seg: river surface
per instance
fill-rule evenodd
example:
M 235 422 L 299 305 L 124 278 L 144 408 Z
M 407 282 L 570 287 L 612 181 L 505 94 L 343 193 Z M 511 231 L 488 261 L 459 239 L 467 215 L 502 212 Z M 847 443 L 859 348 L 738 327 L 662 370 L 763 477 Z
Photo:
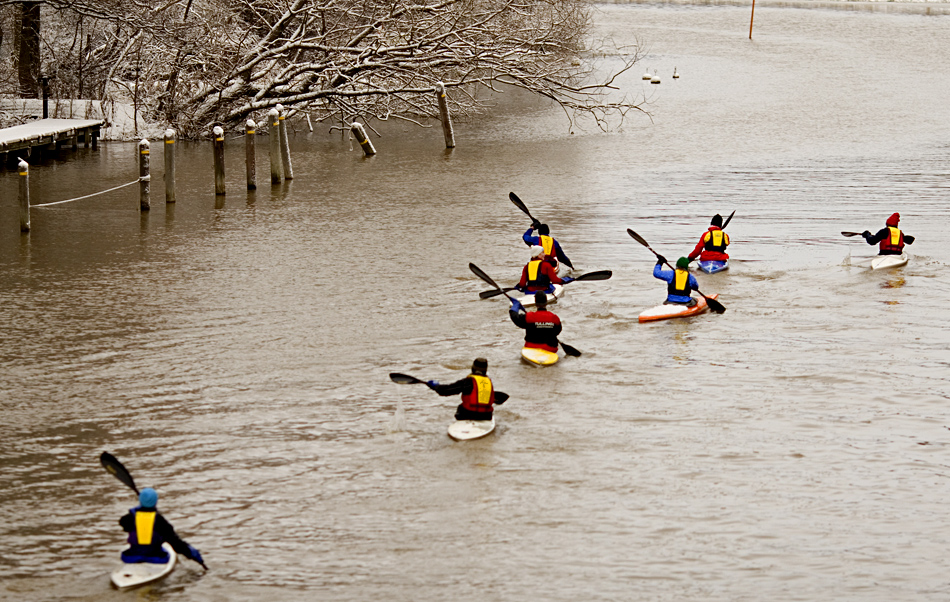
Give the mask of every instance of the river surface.
M 599 34 L 646 47 L 644 59 L 618 82 L 620 93 L 647 96 L 652 117 L 630 113 L 620 129 L 569 128 L 560 110 L 533 101 L 457 127 L 458 149 L 445 152 L 440 129 L 389 126 L 371 160 L 323 123 L 293 137 L 294 181 L 244 192 L 241 140 L 230 142 L 227 197 L 214 198 L 209 143 L 180 143 L 178 204 L 164 206 L 160 149 L 155 148 L 152 211 L 139 214 L 136 188 L 33 211 L 31 233 L 17 232 L 16 172 L 0 173 L 0 600 L 558 600 L 950 600 L 946 558 L 950 541 L 950 284 L 945 247 L 950 183 L 950 16 L 757 7 L 754 40 L 748 40 L 748 7 L 601 5 L 596 16 Z M 506 198 L 511 190 L 548 224 L 580 272 L 612 268 L 613 280 L 572 284 L 556 310 L 565 324 L 562 339 L 584 353 L 543 371 L 519 363 L 520 336 L 502 299 L 478 300 L 486 286 L 466 268 L 471 260 L 503 284 L 513 284 L 528 254 L 519 237 L 530 222 Z M 202 550 L 209 572 L 186 560 L 168 580 L 137 595 L 110 591 L 108 578 L 124 542 L 117 520 L 136 500 L 97 463 L 101 450 L 114 452 L 142 485 L 159 489 L 161 509 L 185 539 Z M 732 269 L 698 279 L 704 293 L 718 293 L 727 313 L 641 325 L 637 314 L 664 299 L 664 284 L 652 278 L 653 255 L 624 232 L 631 227 L 670 259 L 688 253 L 715 213 L 731 214 Z M 494 383 L 512 399 L 497 410 L 497 433 L 478 442 L 454 443 L 445 434 L 457 401 L 388 380 L 393 371 L 450 382 L 463 376 L 476 356 L 487 356 Z M 57 201 L 132 181 L 136 174 L 134 144 L 105 142 L 98 152 L 32 167 L 33 204 Z M 918 237 L 907 267 L 879 274 L 846 264 L 876 250 L 840 231 L 878 230 L 895 210 L 905 231 Z M 641 80 L 645 68 L 663 76 L 659 86 Z

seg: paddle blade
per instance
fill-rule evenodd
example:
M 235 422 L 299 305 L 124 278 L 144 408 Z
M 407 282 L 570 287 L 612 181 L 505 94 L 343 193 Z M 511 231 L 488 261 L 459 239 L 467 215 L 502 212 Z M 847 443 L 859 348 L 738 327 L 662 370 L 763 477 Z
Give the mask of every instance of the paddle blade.
M 497 289 L 501 290 L 501 289 L 494 280 L 489 277 L 486 273 L 473 263 L 470 263 L 469 266 L 470 270 L 477 276 L 490 285 Z
M 709 297 L 705 297 L 707 304 L 711 311 L 715 313 L 720 314 L 725 313 L 726 309 L 721 303 L 714 299 Z
M 845 237 L 849 237 L 862 236 L 862 233 L 854 232 L 844 232 L 844 231 L 840 233 Z
M 389 375 L 392 381 L 398 384 L 425 384 L 425 381 L 416 378 L 405 374 L 395 373 L 390 373 Z
M 735 209 L 725 221 L 720 229 L 724 230 L 731 220 L 735 213 Z
M 561 347 L 567 356 L 578 357 L 582 355 L 580 351 L 573 347 L 563 342 L 559 342 Z
M 525 204 L 521 200 L 514 192 L 509 192 L 509 198 L 514 205 L 516 206 L 530 218 L 533 220 L 534 219 L 531 215 Z
M 137 495 L 139 492 L 131 475 L 128 471 L 113 455 L 108 452 L 103 452 L 100 457 L 100 461 L 104 468 L 119 480 L 133 490 Z
M 593 281 L 606 280 L 612 277 L 612 270 L 601 270 L 603 271 L 598 271 L 582 274 L 574 278 L 574 281 L 589 280 Z
M 478 296 L 482 299 L 486 299 L 500 295 L 510 291 L 517 290 L 513 287 L 507 287 L 504 289 L 497 289 L 480 292 Z
M 631 229 L 627 228 L 627 233 L 638 242 L 649 249 L 650 247 L 646 240 L 644 239 L 638 234 Z

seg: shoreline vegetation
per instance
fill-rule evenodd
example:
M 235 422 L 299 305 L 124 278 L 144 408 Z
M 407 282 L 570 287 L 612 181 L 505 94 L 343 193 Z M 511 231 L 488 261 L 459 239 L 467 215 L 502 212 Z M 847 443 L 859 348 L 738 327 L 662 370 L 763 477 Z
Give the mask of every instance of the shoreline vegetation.
M 621 124 L 629 111 L 645 112 L 643 97 L 612 97 L 615 79 L 640 61 L 640 43 L 620 48 L 589 38 L 590 12 L 598 3 L 666 6 L 752 6 L 752 0 L 577 0 L 520 0 L 515 6 L 496 0 L 448 0 L 435 16 L 408 4 L 394 13 L 389 6 L 360 3 L 335 15 L 333 24 L 303 0 L 295 0 L 284 15 L 277 11 L 237 12 L 216 1 L 163 3 L 164 8 L 128 12 L 121 0 L 94 2 L 55 0 L 42 4 L 42 24 L 32 67 L 36 81 L 23 69 L 25 59 L 16 29 L 23 17 L 18 4 L 0 2 L 0 128 L 22 124 L 42 116 L 38 74 L 48 75 L 49 117 L 105 119 L 102 140 L 129 140 L 158 137 L 170 126 L 184 139 L 207 138 L 217 124 L 229 132 L 241 132 L 248 118 L 261 123 L 270 109 L 282 103 L 289 119 L 338 128 L 353 121 L 368 123 L 399 120 L 418 125 L 439 118 L 435 88 L 443 82 L 451 116 L 459 122 L 488 113 L 498 104 L 494 92 L 509 85 L 560 104 L 569 126 L 582 120 L 606 131 Z M 950 16 L 950 0 L 758 0 L 758 7 L 841 10 Z M 605 70 L 603 58 L 621 59 Z

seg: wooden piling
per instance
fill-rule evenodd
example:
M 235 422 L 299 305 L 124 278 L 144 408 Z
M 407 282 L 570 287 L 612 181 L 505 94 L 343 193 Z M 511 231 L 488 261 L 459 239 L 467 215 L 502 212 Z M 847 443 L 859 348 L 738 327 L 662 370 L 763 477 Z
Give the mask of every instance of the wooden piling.
M 279 115 L 278 119 L 279 123 L 279 130 L 282 168 L 285 180 L 293 180 L 293 172 L 292 168 L 286 122 L 285 120 L 286 112 L 282 105 L 277 105 Z
M 213 131 L 214 179 L 215 185 L 215 195 L 226 195 L 225 182 L 224 149 L 224 130 L 219 126 L 214 126 Z
M 248 119 L 246 123 L 245 132 L 246 164 L 247 189 L 252 190 L 256 189 L 256 161 L 255 148 L 256 126 L 254 120 Z
M 268 114 L 269 151 L 271 174 L 271 180 L 272 184 L 280 184 L 282 179 L 280 151 L 279 120 L 279 112 L 275 109 L 271 109 Z
M 149 197 L 150 189 L 150 177 L 149 164 L 150 144 L 147 139 L 142 139 L 138 145 L 139 160 L 140 210 L 145 211 L 150 210 L 150 201 Z
M 438 97 L 438 103 L 442 124 L 446 148 L 455 148 L 454 130 L 447 103 L 445 85 L 441 82 L 437 82 L 436 90 Z
M 351 130 L 354 136 L 359 143 L 364 152 L 365 156 L 371 156 L 376 154 L 376 151 L 372 143 L 366 135 L 363 125 L 357 122 L 353 122 L 351 125 Z
M 29 164 L 21 158 L 18 163 L 19 181 L 19 206 L 20 228 L 20 232 L 30 232 L 30 209 L 29 186 Z
M 166 204 L 176 203 L 176 133 L 174 129 L 166 129 L 164 133 L 164 171 L 165 193 L 165 200 Z

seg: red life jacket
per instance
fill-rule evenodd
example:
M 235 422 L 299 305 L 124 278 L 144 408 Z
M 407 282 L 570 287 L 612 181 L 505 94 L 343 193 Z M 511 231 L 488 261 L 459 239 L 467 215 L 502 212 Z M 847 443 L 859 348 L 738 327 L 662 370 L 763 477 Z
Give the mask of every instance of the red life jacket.
M 494 397 L 493 386 L 491 380 L 486 376 L 471 374 L 467 377 L 473 380 L 473 386 L 470 393 L 466 393 L 461 396 L 463 408 L 471 412 L 482 413 L 491 413 L 493 409 Z
M 557 354 L 558 348 L 557 336 L 560 331 L 561 322 L 557 315 L 546 310 L 538 310 L 531 312 L 526 312 L 525 319 L 527 324 L 524 347 L 543 349 Z
M 901 253 L 904 246 L 903 234 L 898 228 L 888 225 L 889 235 L 880 241 L 879 246 L 879 250 L 881 253 L 888 252 L 895 254 Z

